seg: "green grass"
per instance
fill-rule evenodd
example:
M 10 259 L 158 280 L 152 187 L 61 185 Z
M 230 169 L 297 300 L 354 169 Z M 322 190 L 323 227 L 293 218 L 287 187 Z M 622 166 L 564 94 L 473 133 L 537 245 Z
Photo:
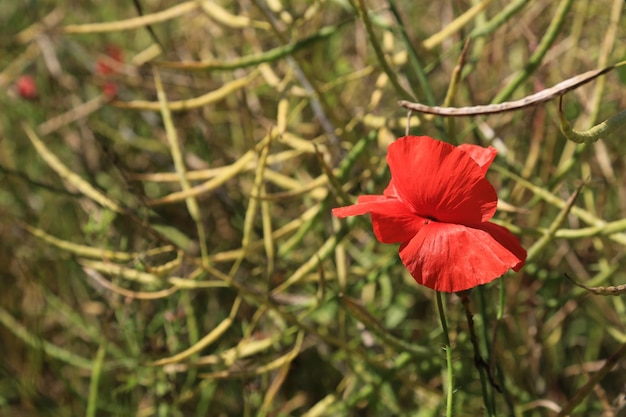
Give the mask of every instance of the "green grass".
M 406 98 L 430 105 L 472 106 L 522 98 L 586 71 L 610 65 L 626 59 L 624 1 L 558 1 L 452 1 L 430 2 L 370 1 L 210 2 L 142 2 L 143 21 L 131 2 L 32 1 L 0 3 L 0 416 L 445 416 L 449 376 L 435 292 L 417 285 L 399 261 L 396 246 L 377 243 L 368 218 L 333 219 L 331 208 L 352 203 L 359 194 L 380 194 L 390 179 L 385 159 L 387 145 L 405 133 L 406 113 L 396 102 Z M 589 287 L 626 284 L 622 261 L 626 244 L 623 131 L 588 146 L 569 143 L 560 131 L 557 100 L 509 113 L 451 119 L 412 114 L 410 132 L 459 143 L 497 146 L 499 154 L 489 174 L 502 204 L 495 219 L 518 235 L 531 256 L 525 268 L 469 293 L 480 351 L 502 393 L 480 378 L 461 297 L 444 294 L 452 366 L 454 415 L 559 416 L 624 416 L 626 319 L 624 296 L 593 295 L 564 278 L 564 273 Z M 565 115 L 576 129 L 585 130 L 626 109 L 623 66 L 564 96 Z M 123 49 L 123 59 L 110 74 L 96 74 L 96 60 L 104 59 L 107 44 Z M 23 73 L 35 77 L 39 95 L 33 100 L 22 99 L 15 84 Z M 115 82 L 118 94 L 112 101 L 101 95 L 104 82 Z M 464 67 L 454 72 L 465 42 L 470 39 Z M 580 193 L 569 207 L 566 203 L 582 183 Z

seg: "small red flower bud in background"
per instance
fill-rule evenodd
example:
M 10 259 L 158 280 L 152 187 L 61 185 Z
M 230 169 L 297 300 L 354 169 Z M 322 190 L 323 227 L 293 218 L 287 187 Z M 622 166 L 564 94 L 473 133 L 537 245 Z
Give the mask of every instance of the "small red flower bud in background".
M 108 75 L 113 74 L 117 72 L 115 68 L 111 64 L 111 60 L 122 64 L 123 58 L 123 53 L 122 49 L 115 45 L 107 45 L 105 48 L 105 56 L 108 58 L 100 58 L 96 61 L 95 66 L 95 70 L 96 74 L 101 75 Z
M 118 89 L 116 82 L 108 81 L 102 85 L 102 92 L 105 96 L 109 98 L 113 98 L 117 95 Z
M 107 58 L 99 58 L 95 64 L 95 73 L 105 79 L 101 87 L 102 93 L 107 97 L 112 98 L 116 96 L 118 92 L 118 85 L 113 81 L 111 81 L 111 76 L 119 72 L 111 61 L 117 62 L 121 64 L 123 61 L 123 53 L 122 49 L 115 45 L 107 45 L 105 48 L 105 54 Z
M 38 91 L 35 79 L 29 75 L 22 75 L 17 78 L 16 85 L 18 94 L 24 99 L 29 100 L 35 100 L 38 96 Z

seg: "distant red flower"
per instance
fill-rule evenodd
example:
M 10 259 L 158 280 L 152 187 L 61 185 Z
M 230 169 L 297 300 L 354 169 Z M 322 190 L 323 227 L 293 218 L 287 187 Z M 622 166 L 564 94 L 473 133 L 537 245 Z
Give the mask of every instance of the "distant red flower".
M 38 91 L 35 79 L 29 75 L 22 75 L 17 78 L 16 85 L 18 94 L 23 98 L 29 100 L 35 100 L 38 96 Z
M 96 61 L 95 66 L 95 72 L 100 75 L 109 75 L 118 71 L 111 66 L 111 61 L 114 61 L 120 63 L 123 61 L 123 53 L 122 49 L 115 45 L 107 45 L 105 48 L 105 54 L 107 58 L 100 58 Z
M 121 64 L 123 60 L 123 53 L 122 49 L 115 45 L 108 45 L 105 49 L 105 54 L 107 58 L 99 58 L 95 64 L 95 70 L 96 74 L 102 76 L 105 80 L 101 86 L 102 92 L 104 95 L 111 98 L 116 96 L 118 92 L 118 87 L 116 83 L 110 80 L 111 76 L 119 71 L 114 67 L 114 63 L 116 62 Z
M 406 136 L 399 139 L 389 146 L 387 159 L 392 179 L 382 195 L 369 195 L 359 196 L 357 204 L 333 209 L 333 214 L 339 218 L 370 213 L 374 232 L 378 240 L 384 243 L 401 243 L 399 254 L 403 263 L 417 282 L 437 291 L 458 292 L 487 283 L 499 277 L 510 268 L 518 272 L 525 263 L 526 253 L 515 236 L 505 228 L 489 222 L 495 213 L 497 204 L 497 195 L 493 187 L 485 177 L 487 171 L 497 152 L 493 147 L 486 148 L 465 144 L 458 147 L 427 137 Z
M 111 81 L 107 81 L 103 83 L 102 88 L 102 93 L 107 97 L 112 98 L 116 96 L 118 92 L 118 87 L 116 83 Z

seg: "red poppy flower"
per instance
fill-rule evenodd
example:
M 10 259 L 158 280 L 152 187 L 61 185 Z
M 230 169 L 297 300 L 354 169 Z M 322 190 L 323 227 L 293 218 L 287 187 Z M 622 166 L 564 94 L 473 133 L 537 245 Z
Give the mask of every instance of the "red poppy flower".
M 117 95 L 118 91 L 118 87 L 116 83 L 111 81 L 108 81 L 103 83 L 102 88 L 102 92 L 105 96 L 109 98 L 113 98 Z
M 32 76 L 28 75 L 22 75 L 17 78 L 16 85 L 18 93 L 23 99 L 32 100 L 36 99 L 38 96 L 38 92 L 37 85 L 35 80 Z
M 105 54 L 106 58 L 99 58 L 95 64 L 95 73 L 104 78 L 104 80 L 101 86 L 102 93 L 108 98 L 112 98 L 116 96 L 118 92 L 118 87 L 116 83 L 111 80 L 118 71 L 120 67 L 114 67 L 115 63 L 121 64 L 123 61 L 123 53 L 122 49 L 114 45 L 108 45 L 105 49 Z
M 458 292 L 487 283 L 499 277 L 510 268 L 517 271 L 525 264 L 526 252 L 515 236 L 505 228 L 489 222 L 495 213 L 497 204 L 497 195 L 494 188 L 485 177 L 487 171 L 497 152 L 493 147 L 486 148 L 465 144 L 458 147 L 427 137 L 406 136 L 399 139 L 389 146 L 387 159 L 392 178 L 382 195 L 369 195 L 359 196 L 357 204 L 333 209 L 333 214 L 339 218 L 370 213 L 374 232 L 378 240 L 384 243 L 401 243 L 399 254 L 403 263 L 417 282 L 437 291 Z
M 96 61 L 95 66 L 95 72 L 100 75 L 108 75 L 113 74 L 118 71 L 110 64 L 113 61 L 121 64 L 123 60 L 123 52 L 121 48 L 115 45 L 107 45 L 105 48 L 105 56 L 109 59 L 100 58 Z

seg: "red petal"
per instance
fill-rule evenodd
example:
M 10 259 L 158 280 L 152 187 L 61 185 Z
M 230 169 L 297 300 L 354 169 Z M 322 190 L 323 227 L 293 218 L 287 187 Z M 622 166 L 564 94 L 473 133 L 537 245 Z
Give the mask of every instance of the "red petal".
M 105 48 L 105 52 L 109 57 L 118 62 L 122 62 L 122 59 L 123 51 L 119 46 L 115 45 L 107 45 Z
M 118 91 L 118 88 L 116 83 L 111 81 L 106 81 L 102 86 L 102 92 L 105 96 L 109 98 L 113 98 L 117 95 Z
M 378 203 L 384 203 L 389 200 L 391 200 L 383 196 L 377 195 L 362 195 L 364 196 L 359 196 L 357 204 L 332 209 L 332 213 L 337 217 L 342 218 L 346 217 L 366 214 L 370 212 L 373 207 L 378 207 L 381 205 Z
M 510 268 L 517 270 L 523 266 L 526 254 L 512 234 L 505 229 L 493 224 L 485 224 L 483 230 L 454 224 L 431 222 L 420 229 L 412 240 L 400 247 L 401 260 L 418 283 L 438 291 L 455 292 L 466 290 L 491 281 L 499 277 Z
M 426 219 L 421 218 L 410 211 L 403 202 L 397 199 L 387 198 L 383 196 L 361 196 L 356 205 L 332 209 L 333 214 L 338 217 L 344 217 L 371 213 L 372 223 L 374 232 L 378 240 L 384 243 L 394 243 L 405 242 L 411 239 L 423 225 Z
M 17 78 L 16 84 L 18 93 L 22 98 L 30 100 L 38 98 L 38 92 L 37 85 L 35 80 L 32 76 L 28 75 L 22 75 Z
M 384 243 L 397 243 L 406 242 L 412 239 L 424 225 L 428 223 L 428 220 L 420 217 L 407 210 L 402 203 L 403 211 L 399 210 L 394 212 L 388 210 L 379 212 L 373 211 L 371 213 L 372 226 L 375 234 L 378 240 Z
M 480 146 L 469 144 L 462 144 L 457 148 L 467 153 L 481 168 L 484 176 L 486 174 L 488 169 L 495 158 L 497 154 L 497 150 L 493 147 L 490 146 L 486 148 Z
M 507 229 L 494 223 L 486 222 L 477 227 L 488 233 L 501 245 L 509 251 L 516 257 L 518 258 L 518 263 L 514 266 L 510 267 L 515 271 L 519 271 L 524 266 L 527 254 L 526 250 L 521 245 L 518 238 Z
M 393 183 L 393 178 L 383 192 L 383 195 L 387 197 L 389 197 L 398 198 L 397 191 L 396 193 L 395 187 Z
M 469 154 L 449 144 L 425 136 L 421 137 L 408 136 L 399 139 L 390 145 L 387 158 L 393 179 L 393 186 L 398 197 L 411 206 L 418 215 L 444 222 L 470 225 L 490 220 L 495 212 L 497 204 L 497 196 L 494 189 L 484 176 L 483 170 Z

